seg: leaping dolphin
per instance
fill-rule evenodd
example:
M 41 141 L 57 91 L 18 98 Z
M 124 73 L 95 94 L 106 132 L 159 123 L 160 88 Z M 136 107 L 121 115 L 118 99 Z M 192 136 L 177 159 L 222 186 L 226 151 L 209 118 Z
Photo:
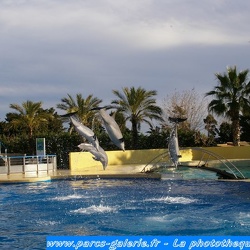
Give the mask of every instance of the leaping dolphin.
M 90 109 L 92 110 L 99 110 L 99 113 L 102 119 L 104 125 L 109 136 L 109 137 L 111 140 L 116 146 L 124 151 L 125 151 L 125 146 L 123 137 L 119 127 L 114 118 L 107 113 L 106 110 L 108 108 L 112 108 L 108 106 L 104 107 L 98 107 Z
M 74 126 L 75 130 L 82 136 L 87 139 L 89 143 L 91 143 L 96 149 L 98 152 L 99 148 L 100 148 L 98 139 L 94 133 L 91 129 L 84 125 L 80 122 L 78 117 L 76 115 L 77 112 L 73 112 L 75 113 L 71 113 L 60 116 L 63 117 L 69 117 Z
M 169 152 L 170 156 L 171 159 L 175 167 L 177 168 L 179 164 L 179 160 L 181 157 L 179 150 L 179 145 L 178 141 L 177 128 L 178 123 L 183 122 L 186 120 L 187 120 L 187 118 L 183 118 L 169 117 L 169 121 L 174 123 L 174 126 L 170 134 L 170 137 L 168 147 Z
M 106 169 L 108 162 L 108 158 L 106 153 L 100 145 L 99 148 L 99 152 L 92 144 L 86 143 L 82 143 L 77 146 L 83 151 L 84 150 L 89 152 L 94 155 L 93 159 L 102 163 L 104 171 Z
M 179 164 L 179 158 L 181 158 L 180 152 L 179 151 L 179 147 L 177 133 L 177 126 L 175 126 L 175 127 L 171 132 L 168 147 L 169 152 L 171 160 L 176 168 Z

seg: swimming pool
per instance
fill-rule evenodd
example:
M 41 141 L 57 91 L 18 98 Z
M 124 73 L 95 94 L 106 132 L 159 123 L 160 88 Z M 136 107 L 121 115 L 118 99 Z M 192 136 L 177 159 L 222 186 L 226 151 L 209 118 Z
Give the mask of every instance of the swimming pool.
M 220 177 L 214 172 L 194 167 L 191 168 L 187 166 L 178 166 L 178 168 L 172 167 L 164 168 L 156 170 L 155 172 L 158 172 L 162 174 L 162 178 L 166 177 L 166 179 L 172 178 L 177 179 L 191 179 L 216 180 Z M 224 170 L 228 172 L 229 173 L 235 174 L 239 177 L 242 177 L 241 173 L 246 179 L 250 178 L 250 167 L 248 166 L 239 166 L 237 167 L 240 172 L 234 169 L 233 170 L 232 172 L 226 167 L 220 164 L 218 164 L 213 166 L 220 170 Z
M 47 235 L 53 235 L 167 235 L 249 235 L 250 225 L 250 183 L 246 182 L 207 180 L 141 180 L 137 179 L 133 180 L 125 179 L 121 180 L 115 179 L 111 180 L 97 179 L 86 179 L 82 180 L 69 180 L 24 184 L 0 185 L 0 249 L 45 249 Z

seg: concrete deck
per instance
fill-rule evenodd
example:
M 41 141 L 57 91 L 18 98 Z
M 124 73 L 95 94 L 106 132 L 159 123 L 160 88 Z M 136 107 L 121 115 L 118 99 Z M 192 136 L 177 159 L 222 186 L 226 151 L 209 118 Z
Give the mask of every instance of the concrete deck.
M 0 184 L 11 184 L 22 183 L 37 182 L 41 182 L 57 180 L 79 180 L 89 178 L 96 179 L 94 178 L 109 179 L 164 179 L 167 177 L 157 173 L 141 173 L 141 172 L 145 165 L 111 165 L 106 168 L 106 170 L 103 170 L 102 167 L 98 166 L 86 168 L 82 171 L 60 170 L 55 171 L 47 175 L 47 172 L 41 173 L 37 176 L 37 173 L 31 173 L 28 175 L 20 174 L 0 175 Z M 228 180 L 224 179 L 220 179 L 220 181 L 239 181 L 250 182 L 250 179 Z M 174 176 L 170 176 L 166 178 L 172 179 Z
M 134 179 L 142 178 L 147 179 L 161 179 L 161 175 L 157 173 L 140 173 L 144 166 L 140 165 L 131 166 L 114 165 L 116 166 L 108 166 L 106 170 L 103 170 L 100 166 L 88 168 L 83 171 L 74 172 L 70 170 L 58 170 L 54 172 L 49 175 L 40 173 L 38 176 L 34 173 L 28 175 L 20 174 L 0 175 L 0 184 L 28 183 L 31 182 L 40 182 L 57 180 L 61 180 L 70 179 L 68 180 L 77 179 L 75 180 L 90 178 L 101 178 L 106 179 L 110 178 L 117 179 L 117 178 L 122 179 L 122 178 L 127 179 L 127 178 Z

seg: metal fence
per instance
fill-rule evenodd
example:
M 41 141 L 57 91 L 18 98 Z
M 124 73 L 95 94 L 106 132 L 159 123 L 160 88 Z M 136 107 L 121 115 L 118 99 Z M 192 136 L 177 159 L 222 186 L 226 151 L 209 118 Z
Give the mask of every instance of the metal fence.
M 5 175 L 14 174 L 34 174 L 38 175 L 43 173 L 44 174 L 48 174 L 57 170 L 57 164 L 56 155 L 52 155 L 30 156 L 7 156 L 1 155 L 0 158 L 0 174 L 7 174 Z

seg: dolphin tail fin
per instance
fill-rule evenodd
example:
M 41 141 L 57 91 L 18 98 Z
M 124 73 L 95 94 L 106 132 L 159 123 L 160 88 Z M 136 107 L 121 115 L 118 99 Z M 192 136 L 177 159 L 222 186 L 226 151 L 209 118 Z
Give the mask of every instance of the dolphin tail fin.
M 169 117 L 169 121 L 174 123 L 178 123 L 183 122 L 187 120 L 187 118 L 181 118 Z
M 78 112 L 79 111 L 75 111 L 75 112 L 68 113 L 63 115 L 60 115 L 60 117 L 64 118 L 68 118 L 68 117 L 76 115 Z
M 104 107 L 95 107 L 90 109 L 90 111 L 98 110 L 105 109 L 105 105 Z
M 112 112 L 110 116 L 115 120 L 116 112 L 117 111 L 113 112 Z
M 90 109 L 92 112 L 92 110 L 96 110 L 107 109 L 105 110 L 117 108 L 116 106 L 109 105 L 105 105 L 107 106 L 95 107 Z

